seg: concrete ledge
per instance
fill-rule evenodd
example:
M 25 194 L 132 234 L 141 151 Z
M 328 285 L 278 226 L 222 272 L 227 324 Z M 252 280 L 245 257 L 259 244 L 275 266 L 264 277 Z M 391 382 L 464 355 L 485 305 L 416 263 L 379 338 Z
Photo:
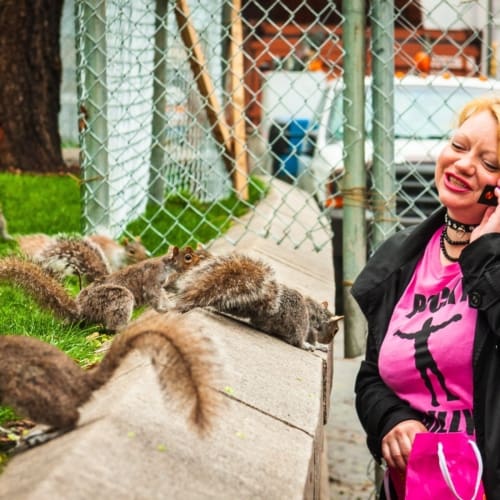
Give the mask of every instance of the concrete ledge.
M 95 393 L 92 400 L 82 408 L 80 424 L 73 432 L 13 458 L 0 478 L 0 498 L 21 499 L 177 499 L 225 498 L 230 499 L 274 499 L 327 498 L 326 456 L 324 431 L 331 387 L 332 353 L 313 353 L 301 350 L 253 329 L 245 323 L 206 311 L 191 311 L 193 326 L 199 326 L 213 336 L 220 348 L 222 362 L 225 368 L 224 378 L 215 389 L 222 393 L 227 402 L 212 434 L 206 438 L 200 438 L 187 426 L 185 411 L 161 397 L 154 372 L 148 360 L 137 354 L 128 357 L 109 384 Z M 231 234 L 238 240 L 237 249 L 260 257 L 273 265 L 280 280 L 320 300 L 334 300 L 331 246 L 314 255 L 309 248 L 294 250 L 285 244 L 279 246 L 255 233 L 245 233 L 236 225 Z M 311 207 L 300 215 L 278 212 L 277 222 L 288 231 L 318 219 L 318 213 Z M 270 222 L 260 209 L 258 216 L 251 216 L 251 225 L 259 229 Z M 266 201 L 273 212 L 279 206 L 280 196 L 274 189 Z M 212 248 L 217 253 L 234 247 L 220 239 Z M 297 202 L 302 206 L 306 197 L 296 192 Z M 274 227 L 273 238 L 281 230 Z

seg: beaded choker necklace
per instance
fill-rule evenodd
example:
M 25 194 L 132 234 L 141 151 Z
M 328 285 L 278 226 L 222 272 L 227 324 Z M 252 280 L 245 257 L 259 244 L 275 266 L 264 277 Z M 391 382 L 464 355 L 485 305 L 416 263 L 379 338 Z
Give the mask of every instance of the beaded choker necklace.
M 459 258 L 453 257 L 449 254 L 446 248 L 445 243 L 445 236 L 447 228 L 447 226 L 444 226 L 440 236 L 440 247 L 442 252 L 446 259 L 450 261 L 451 262 L 458 262 Z
M 443 229 L 443 235 L 442 235 L 445 241 L 451 245 L 458 246 L 462 245 L 466 245 L 470 243 L 470 239 L 462 240 L 454 240 L 450 238 L 447 231 L 447 227 L 446 225 Z
M 479 224 L 464 224 L 460 222 L 453 219 L 446 213 L 445 216 L 445 225 L 455 230 L 460 232 L 469 233 L 473 231 L 478 225 Z

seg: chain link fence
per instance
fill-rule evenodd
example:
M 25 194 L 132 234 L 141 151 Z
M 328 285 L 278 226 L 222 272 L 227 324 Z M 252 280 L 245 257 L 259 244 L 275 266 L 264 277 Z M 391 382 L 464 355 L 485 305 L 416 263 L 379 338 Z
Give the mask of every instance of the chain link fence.
M 76 65 L 83 188 L 85 232 L 93 232 L 104 228 L 115 236 L 126 234 L 140 222 L 140 233 L 155 232 L 155 252 L 170 242 L 169 235 L 158 231 L 154 221 L 163 215 L 175 218 L 167 202 L 174 197 L 203 213 L 234 195 L 247 210 L 260 210 L 255 200 L 265 195 L 266 184 L 252 182 L 255 176 L 280 177 L 288 181 L 278 186 L 283 192 L 283 203 L 287 203 L 287 193 L 298 187 L 299 165 L 303 139 L 315 112 L 328 75 L 341 73 L 341 51 L 337 32 L 342 16 L 336 11 L 339 21 L 334 24 L 326 22 L 331 13 L 314 12 L 302 6 L 304 21 L 295 20 L 293 12 L 277 4 L 265 7 L 252 4 L 239 6 L 226 0 L 209 0 L 165 2 L 112 0 L 108 1 L 75 1 L 77 60 Z M 329 220 L 326 215 L 303 230 L 309 234 L 319 234 L 313 226 L 324 228 L 323 236 L 312 243 L 318 250 L 330 242 Z M 308 64 L 319 56 L 321 51 L 325 52 L 321 71 L 309 71 Z M 221 227 L 226 228 L 237 215 L 228 209 Z M 197 238 L 191 227 L 181 227 L 187 234 Z M 303 243 L 301 239 L 293 242 L 296 247 Z
M 175 242 L 169 228 L 159 228 L 157 221 L 168 215 L 171 227 L 184 231 L 187 241 L 206 241 L 208 234 L 196 230 L 206 223 L 211 238 L 216 237 L 239 215 L 225 201 L 235 196 L 239 209 L 259 212 L 258 199 L 266 195 L 266 183 L 275 178 L 285 182 L 275 183 L 285 205 L 296 188 L 308 193 L 303 207 L 293 207 L 297 214 L 309 203 L 318 203 L 323 214 L 304 228 L 304 237 L 291 242 L 297 248 L 309 239 L 317 251 L 333 240 L 337 286 L 337 310 L 342 310 L 343 235 L 351 239 L 366 229 L 368 247 L 354 250 L 368 255 L 392 232 L 427 217 L 439 204 L 433 184 L 434 161 L 453 126 L 453 115 L 468 98 L 496 87 L 500 0 L 434 0 L 382 2 L 376 0 L 366 5 L 363 30 L 348 47 L 344 42 L 347 7 L 340 2 L 293 0 L 288 2 L 249 0 L 180 0 L 165 2 L 150 0 L 75 0 L 76 66 L 85 232 L 105 229 L 116 237 L 154 235 L 153 253 Z M 182 204 L 182 211 L 194 210 L 203 220 L 194 228 L 183 222 L 171 208 L 171 200 Z M 363 228 L 342 226 L 350 207 L 362 208 L 367 221 Z M 345 86 L 350 71 L 366 74 L 363 92 L 353 93 Z M 364 109 L 365 130 L 350 123 L 346 108 Z M 216 207 L 224 207 L 223 223 L 216 226 L 203 216 Z M 367 177 L 365 182 L 349 183 L 349 168 L 357 168 Z M 348 166 L 349 151 L 362 147 L 361 159 L 355 167 Z M 363 56 L 349 68 L 344 64 L 359 43 Z M 292 235 L 266 235 L 279 243 Z M 253 180 L 263 175 L 264 183 Z
M 269 182 L 280 193 L 281 203 L 299 215 L 310 204 L 318 205 L 322 214 L 303 228 L 301 238 L 295 230 L 274 235 L 264 226 L 260 233 L 279 244 L 287 240 L 296 248 L 307 245 L 318 251 L 333 243 L 337 313 L 346 310 L 346 356 L 360 355 L 365 330 L 345 296 L 362 265 L 380 243 L 397 230 L 426 218 L 439 204 L 433 181 L 434 163 L 454 125 L 455 112 L 471 97 L 500 88 L 497 65 L 500 36 L 500 0 L 359 1 L 295 0 L 282 1 L 246 0 L 65 0 L 74 10 L 63 35 L 76 41 L 76 106 L 70 102 L 71 84 L 62 103 L 78 109 L 78 138 L 82 171 L 83 225 L 87 234 L 104 229 L 114 236 L 141 236 L 152 253 L 160 253 L 170 244 L 205 243 L 220 236 L 244 211 L 251 214 L 267 208 L 265 198 Z M 305 193 L 303 206 L 296 206 L 294 193 L 299 189 Z M 218 209 L 217 222 L 209 216 Z

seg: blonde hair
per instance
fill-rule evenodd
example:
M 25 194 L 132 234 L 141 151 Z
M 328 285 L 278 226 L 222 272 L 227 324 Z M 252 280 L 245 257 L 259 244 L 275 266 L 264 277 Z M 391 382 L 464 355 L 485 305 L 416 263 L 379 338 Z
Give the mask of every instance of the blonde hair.
M 486 94 L 471 100 L 460 110 L 458 117 L 458 126 L 460 126 L 469 118 L 473 115 L 485 111 L 489 111 L 497 123 L 497 156 L 500 163 L 500 94 Z

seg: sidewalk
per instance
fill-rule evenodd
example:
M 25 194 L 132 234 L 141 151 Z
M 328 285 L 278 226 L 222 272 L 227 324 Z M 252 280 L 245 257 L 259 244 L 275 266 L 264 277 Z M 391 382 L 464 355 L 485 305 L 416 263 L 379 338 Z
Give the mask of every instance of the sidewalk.
M 350 359 L 344 359 L 344 334 L 342 325 L 334 341 L 334 369 L 331 398 L 329 420 L 326 427 L 326 433 L 328 444 L 328 453 L 330 496 L 330 500 L 338 500 L 343 498 L 351 500 L 362 500 L 374 498 L 374 465 L 365 443 L 365 435 L 357 417 L 354 406 L 354 382 L 362 357 Z

